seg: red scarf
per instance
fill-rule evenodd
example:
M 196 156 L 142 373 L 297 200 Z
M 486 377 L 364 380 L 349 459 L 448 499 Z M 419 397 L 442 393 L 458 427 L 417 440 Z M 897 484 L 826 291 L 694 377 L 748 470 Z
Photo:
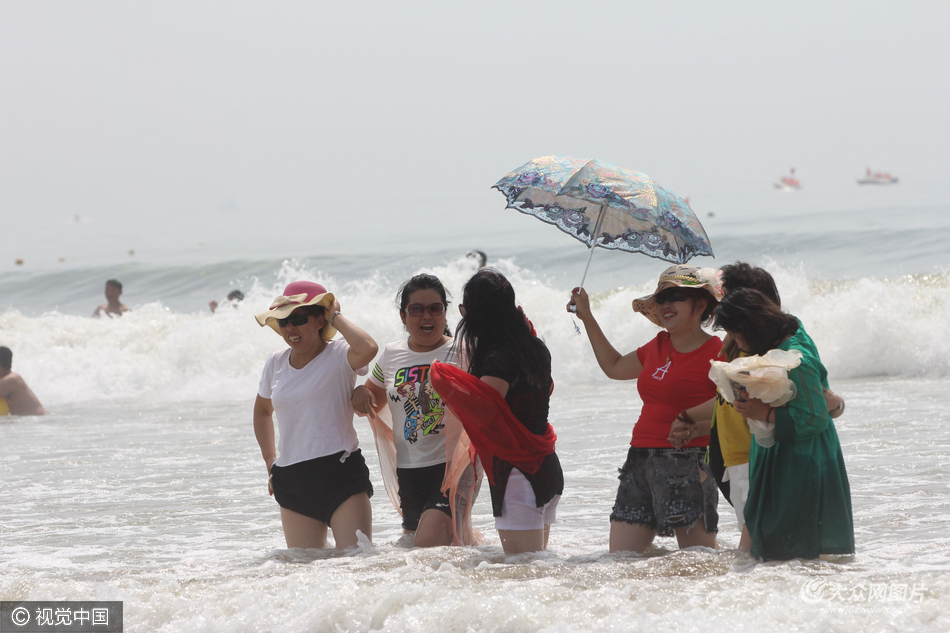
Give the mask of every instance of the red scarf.
M 538 471 L 545 457 L 554 452 L 556 435 L 549 423 L 544 435 L 536 435 L 528 430 L 512 413 L 507 403 L 498 391 L 481 380 L 450 364 L 435 362 L 430 366 L 430 380 L 448 408 L 461 422 L 482 463 L 489 480 L 493 484 L 493 461 L 495 457 L 510 463 L 525 473 L 532 474 Z

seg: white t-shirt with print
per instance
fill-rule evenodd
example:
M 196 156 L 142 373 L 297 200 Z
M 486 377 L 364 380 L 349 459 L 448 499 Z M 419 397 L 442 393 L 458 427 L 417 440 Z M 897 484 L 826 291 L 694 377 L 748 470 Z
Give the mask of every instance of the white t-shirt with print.
M 266 360 L 259 387 L 259 395 L 272 401 L 277 421 L 279 436 L 277 466 L 285 466 L 344 451 L 343 460 L 358 448 L 358 438 L 353 424 L 354 412 L 350 401 L 357 375 L 366 375 L 366 366 L 357 371 L 350 367 L 347 357 L 350 346 L 344 339 L 333 339 L 322 352 L 301 369 L 294 369 L 289 362 L 291 348 L 272 353 Z
M 434 360 L 455 364 L 452 339 L 435 350 L 424 352 L 413 352 L 408 345 L 408 338 L 388 344 L 380 355 L 372 373 L 367 380 L 386 391 L 393 422 L 393 437 L 396 448 L 398 468 L 418 468 L 444 463 L 446 459 L 444 420 L 445 407 L 440 397 L 434 390 L 429 379 L 429 367 Z

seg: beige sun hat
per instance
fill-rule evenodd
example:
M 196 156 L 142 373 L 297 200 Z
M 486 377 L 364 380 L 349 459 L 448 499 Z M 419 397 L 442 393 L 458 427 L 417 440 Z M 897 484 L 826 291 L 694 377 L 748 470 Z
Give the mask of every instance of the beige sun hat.
M 684 264 L 670 266 L 660 276 L 657 287 L 653 294 L 633 300 L 633 310 L 644 315 L 656 325 L 660 325 L 656 312 L 656 305 L 655 296 L 664 290 L 671 287 L 693 288 L 706 290 L 718 302 L 723 298 L 718 286 L 718 270 L 711 268 L 705 268 Z
M 268 325 L 280 335 L 280 329 L 276 320 L 288 317 L 294 310 L 301 307 L 318 305 L 324 307 L 327 321 L 321 330 L 321 338 L 325 341 L 330 341 L 338 331 L 330 325 L 330 317 L 335 301 L 334 295 L 327 291 L 325 287 L 317 283 L 308 281 L 299 281 L 288 284 L 285 288 L 283 294 L 275 299 L 268 310 L 254 316 L 261 327 Z

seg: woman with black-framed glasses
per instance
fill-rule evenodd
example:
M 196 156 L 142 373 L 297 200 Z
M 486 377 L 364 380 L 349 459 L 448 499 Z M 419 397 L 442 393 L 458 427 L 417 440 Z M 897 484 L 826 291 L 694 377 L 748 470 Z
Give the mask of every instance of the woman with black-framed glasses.
M 474 489 L 459 491 L 448 466 L 459 438 L 460 428 L 452 428 L 453 420 L 447 415 L 441 399 L 428 378 L 432 361 L 455 363 L 456 353 L 447 323 L 447 293 L 441 281 L 433 275 L 419 273 L 401 286 L 396 298 L 400 317 L 409 335 L 387 345 L 379 356 L 368 380 L 353 392 L 353 406 L 357 414 L 369 417 L 375 434 L 384 481 L 396 508 L 402 515 L 402 526 L 406 534 L 412 534 L 414 546 L 427 547 L 463 543 L 470 544 L 475 540 L 470 528 L 470 507 Z M 465 480 L 473 487 L 476 481 L 474 466 Z M 395 465 L 387 458 L 395 451 Z M 460 504 L 460 495 L 469 498 Z
M 254 317 L 261 326 L 271 326 L 283 339 L 289 348 L 272 353 L 265 363 L 254 408 L 254 429 L 268 472 L 268 490 L 280 505 L 282 526 L 288 548 L 324 548 L 328 529 L 332 530 L 336 548 L 341 549 L 357 545 L 359 532 L 372 539 L 372 515 L 370 501 L 373 489 L 353 424 L 351 397 L 357 375 L 364 375 L 378 348 L 373 338 L 341 314 L 339 301 L 321 285 L 307 280 L 288 284 L 267 311 Z M 275 446 L 274 420 L 275 414 L 279 428 L 279 446 Z M 338 331 L 343 340 L 334 338 Z
M 663 271 L 654 294 L 633 301 L 633 308 L 663 329 L 656 337 L 635 351 L 623 355 L 613 347 L 592 314 L 586 291 L 575 288 L 567 307 L 576 306 L 576 314 L 584 323 L 597 361 L 606 375 L 614 380 L 636 380 L 643 407 L 634 428 L 626 461 L 620 472 L 620 485 L 610 517 L 610 551 L 645 551 L 657 536 L 676 536 L 679 547 L 701 546 L 714 547 L 718 523 L 718 491 L 711 469 L 703 462 L 708 435 L 693 437 L 691 430 L 685 437 L 671 435 L 673 423 L 677 418 L 704 420 L 711 418 L 716 387 L 708 376 L 711 361 L 719 355 L 721 340 L 703 330 L 703 323 L 709 320 L 721 296 L 716 286 L 715 270 L 678 264 Z

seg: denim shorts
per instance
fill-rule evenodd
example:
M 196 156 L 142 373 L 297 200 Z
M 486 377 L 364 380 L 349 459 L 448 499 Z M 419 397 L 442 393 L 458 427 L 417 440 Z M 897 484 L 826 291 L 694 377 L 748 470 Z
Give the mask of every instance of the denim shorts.
M 344 452 L 283 466 L 272 465 L 271 472 L 275 499 L 281 507 L 314 519 L 329 525 L 333 514 L 339 506 L 353 495 L 365 492 L 371 498 L 373 494 L 373 488 L 369 478 L 369 471 L 361 452 L 358 448 L 341 462 Z
M 708 465 L 704 463 L 705 448 L 643 448 L 631 447 L 619 476 L 620 484 L 610 520 L 647 526 L 661 536 L 673 536 L 676 528 L 692 528 L 702 517 L 707 533 L 718 532 L 718 492 L 715 479 Z

